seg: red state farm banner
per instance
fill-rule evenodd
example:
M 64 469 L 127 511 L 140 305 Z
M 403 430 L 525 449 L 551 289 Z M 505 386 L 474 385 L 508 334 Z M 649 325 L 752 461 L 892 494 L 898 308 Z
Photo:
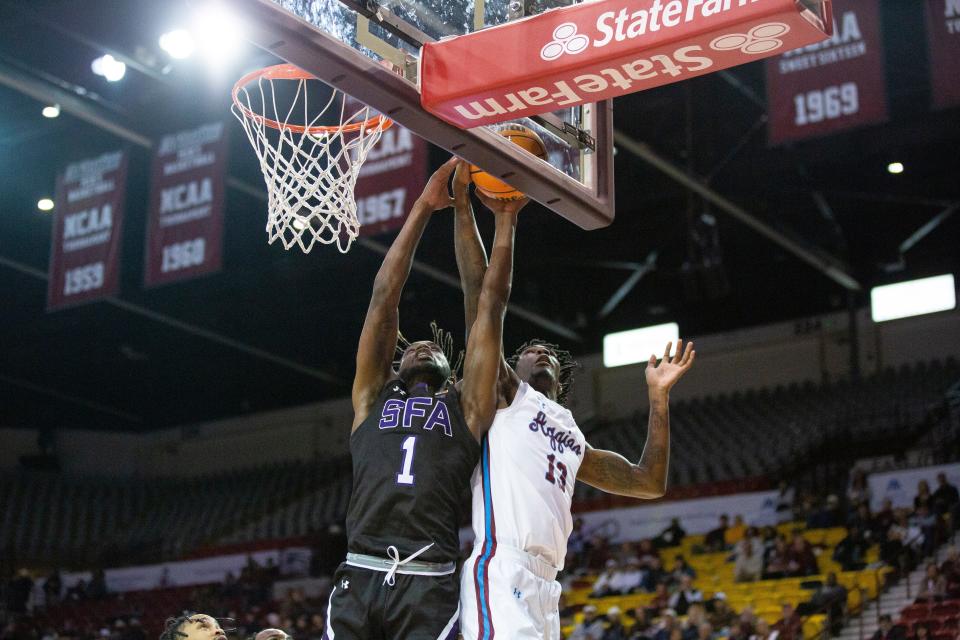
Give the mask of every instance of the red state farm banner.
M 366 236 L 381 234 L 401 227 L 413 202 L 421 193 L 427 179 L 427 161 L 428 147 L 427 142 L 399 125 L 395 124 L 383 132 L 381 139 L 368 154 L 360 172 L 354 192 L 357 205 L 357 216 L 361 225 L 360 234 Z
M 126 186 L 127 158 L 123 151 L 117 151 L 68 165 L 57 180 L 56 195 L 56 209 L 52 236 L 48 286 L 48 311 L 84 303 L 117 294 L 119 284 L 119 266 L 124 199 Z
M 421 52 L 421 103 L 427 111 L 459 127 L 470 128 L 563 109 L 648 89 L 766 58 L 777 53 L 821 41 L 829 35 L 831 0 L 599 0 L 565 7 L 470 34 L 425 44 Z
M 769 141 L 771 145 L 834 133 L 851 128 L 886 122 L 888 115 L 878 0 L 834 0 L 835 27 L 832 36 L 826 41 L 790 51 L 766 63 L 769 122 Z
M 930 60 L 932 87 L 932 99 L 934 108 L 942 109 L 960 105 L 960 0 L 927 0 L 927 18 L 929 34 Z
M 151 195 L 149 203 L 145 257 L 145 285 L 149 287 L 192 278 L 220 270 L 222 259 L 223 212 L 225 199 L 225 178 L 227 149 L 226 130 L 221 121 L 164 136 L 158 144 L 153 162 Z

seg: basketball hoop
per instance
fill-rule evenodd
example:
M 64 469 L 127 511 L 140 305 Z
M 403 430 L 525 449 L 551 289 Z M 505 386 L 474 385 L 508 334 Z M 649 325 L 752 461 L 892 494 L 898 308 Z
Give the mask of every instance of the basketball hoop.
M 384 130 L 393 125 L 392 121 L 364 106 L 355 112 L 349 105 L 346 95 L 334 89 L 320 110 L 308 107 L 308 87 L 319 80 L 293 65 L 281 64 L 257 70 L 242 77 L 234 86 L 232 92 L 233 105 L 231 110 L 241 123 L 258 157 L 268 191 L 268 218 L 266 228 L 270 245 L 279 239 L 286 250 L 297 244 L 307 254 L 316 243 L 335 244 L 341 252 L 347 252 L 358 235 L 360 226 L 354 194 L 354 189 L 362 164 Z M 318 125 L 324 116 L 331 120 L 339 104 L 339 125 Z M 292 97 L 280 90 L 285 82 L 296 82 Z M 303 116 L 298 122 L 291 119 Z M 256 86 L 248 88 L 256 80 Z

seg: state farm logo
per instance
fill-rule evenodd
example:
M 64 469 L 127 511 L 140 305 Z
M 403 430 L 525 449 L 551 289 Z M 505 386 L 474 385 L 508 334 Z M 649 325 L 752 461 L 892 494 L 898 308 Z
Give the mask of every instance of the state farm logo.
M 576 24 L 569 22 L 558 25 L 553 33 L 553 39 L 542 48 L 540 54 L 542 59 L 548 61 L 555 60 L 565 53 L 575 55 L 585 51 L 590 45 L 591 41 L 589 37 L 578 33 L 578 28 Z
M 760 25 L 751 29 L 746 33 L 736 33 L 724 35 L 713 40 L 710 45 L 715 51 L 725 51 L 740 50 L 743 54 L 754 55 L 766 54 L 782 47 L 784 43 L 780 38 L 790 31 L 790 27 L 783 23 L 777 22 Z

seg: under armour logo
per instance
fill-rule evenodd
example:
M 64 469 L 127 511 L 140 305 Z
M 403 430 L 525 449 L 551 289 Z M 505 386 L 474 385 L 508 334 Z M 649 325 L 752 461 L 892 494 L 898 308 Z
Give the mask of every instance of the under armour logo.
M 760 25 L 753 28 L 747 33 L 735 33 L 719 37 L 713 40 L 710 45 L 716 51 L 729 51 L 738 49 L 742 52 L 749 55 L 756 55 L 765 54 L 780 48 L 784 44 L 780 37 L 788 33 L 791 28 L 786 24 L 777 22 Z
M 553 33 L 553 40 L 546 44 L 541 50 L 541 58 L 547 61 L 555 60 L 565 53 L 576 55 L 586 50 L 590 44 L 590 38 L 577 32 L 578 28 L 576 24 L 571 22 L 567 22 L 557 26 Z
M 341 583 L 341 587 L 344 591 L 349 589 L 349 585 L 350 583 L 348 579 L 342 579 Z
M 515 598 L 520 599 L 522 598 L 522 593 L 519 589 L 515 587 L 513 590 L 513 594 Z

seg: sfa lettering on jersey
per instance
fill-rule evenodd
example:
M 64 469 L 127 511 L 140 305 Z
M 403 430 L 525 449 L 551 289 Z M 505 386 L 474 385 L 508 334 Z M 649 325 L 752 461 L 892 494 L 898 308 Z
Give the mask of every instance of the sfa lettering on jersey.
M 389 399 L 384 403 L 379 424 L 379 429 L 392 429 L 398 426 L 408 429 L 412 427 L 414 418 L 426 418 L 421 428 L 432 431 L 435 426 L 441 426 L 445 435 L 449 437 L 453 437 L 449 411 L 444 401 L 428 397 L 410 397 L 405 400 L 395 399 Z
M 571 432 L 559 430 L 552 426 L 547 427 L 547 418 L 544 412 L 540 411 L 528 425 L 531 431 L 539 431 L 542 435 L 550 440 L 551 449 L 562 454 L 568 447 L 580 457 L 582 454 L 582 449 Z

